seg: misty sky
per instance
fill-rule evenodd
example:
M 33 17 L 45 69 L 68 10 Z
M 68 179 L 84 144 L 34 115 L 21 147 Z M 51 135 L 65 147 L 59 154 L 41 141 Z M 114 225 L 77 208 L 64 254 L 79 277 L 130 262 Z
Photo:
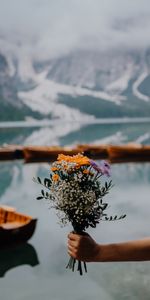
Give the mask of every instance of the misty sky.
M 61 55 L 66 53 L 71 50 L 79 47 L 84 48 L 91 48 L 106 49 L 114 47 L 144 47 L 150 45 L 150 0 L 11 0 L 0 0 L 0 41 L 5 39 L 5 44 L 14 52 L 19 49 L 32 55 L 38 58 L 47 58 Z M 0 48 L 1 50 L 1 41 Z

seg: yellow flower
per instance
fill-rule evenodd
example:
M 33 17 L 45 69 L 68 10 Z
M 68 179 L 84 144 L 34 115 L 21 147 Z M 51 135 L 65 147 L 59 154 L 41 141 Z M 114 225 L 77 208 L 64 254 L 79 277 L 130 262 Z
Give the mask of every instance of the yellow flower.
M 58 174 L 54 174 L 52 177 L 53 181 L 58 181 L 59 179 L 59 175 Z

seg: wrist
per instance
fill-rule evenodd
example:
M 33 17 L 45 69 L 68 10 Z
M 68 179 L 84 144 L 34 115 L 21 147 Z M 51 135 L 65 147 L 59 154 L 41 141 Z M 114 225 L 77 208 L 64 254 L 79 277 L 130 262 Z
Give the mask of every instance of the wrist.
M 101 260 L 102 258 L 102 246 L 96 243 L 95 246 L 94 254 L 93 257 L 92 261 L 95 262 L 103 261 Z
M 100 245 L 102 244 L 97 244 L 94 260 L 94 262 L 104 262 L 113 261 L 115 260 L 114 255 L 115 257 L 115 245 L 111 244 L 106 244 Z

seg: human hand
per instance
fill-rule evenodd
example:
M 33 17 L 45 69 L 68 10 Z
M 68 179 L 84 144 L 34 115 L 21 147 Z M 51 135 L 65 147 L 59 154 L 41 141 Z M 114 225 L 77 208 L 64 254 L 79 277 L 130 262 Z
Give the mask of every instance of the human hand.
M 68 236 L 68 254 L 72 257 L 78 260 L 86 262 L 92 262 L 97 261 L 97 257 L 99 253 L 100 249 L 99 245 L 95 242 L 95 241 L 89 234 L 85 234 L 81 235 L 73 233 L 70 233 Z

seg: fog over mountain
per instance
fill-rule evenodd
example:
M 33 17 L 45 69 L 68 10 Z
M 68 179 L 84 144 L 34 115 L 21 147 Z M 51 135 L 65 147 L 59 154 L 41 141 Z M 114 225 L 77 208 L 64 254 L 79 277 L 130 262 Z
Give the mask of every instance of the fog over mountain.
M 108 49 L 108 47 L 125 47 L 142 48 L 150 45 L 149 37 L 150 19 L 150 5 L 148 0 L 98 0 L 91 1 L 91 0 L 29 0 L 0 0 L 0 37 L 5 40 L 6 46 L 15 55 L 17 50 L 37 58 L 44 59 L 65 54 L 79 47 L 88 48 Z
M 39 0 L 12 0 L 0 0 L 1 9 L 0 14 L 0 95 L 1 111 L 0 116 L 2 120 L 17 119 L 23 119 L 28 116 L 36 118 L 50 118 L 78 120 L 104 117 L 141 116 L 150 116 L 150 94 L 149 90 L 150 78 L 150 42 L 149 38 L 150 18 L 150 5 L 148 0 L 130 0 L 125 1 L 113 0 L 81 0 L 58 0 L 53 1 Z M 15 107 L 15 112 L 12 116 L 11 107 Z

